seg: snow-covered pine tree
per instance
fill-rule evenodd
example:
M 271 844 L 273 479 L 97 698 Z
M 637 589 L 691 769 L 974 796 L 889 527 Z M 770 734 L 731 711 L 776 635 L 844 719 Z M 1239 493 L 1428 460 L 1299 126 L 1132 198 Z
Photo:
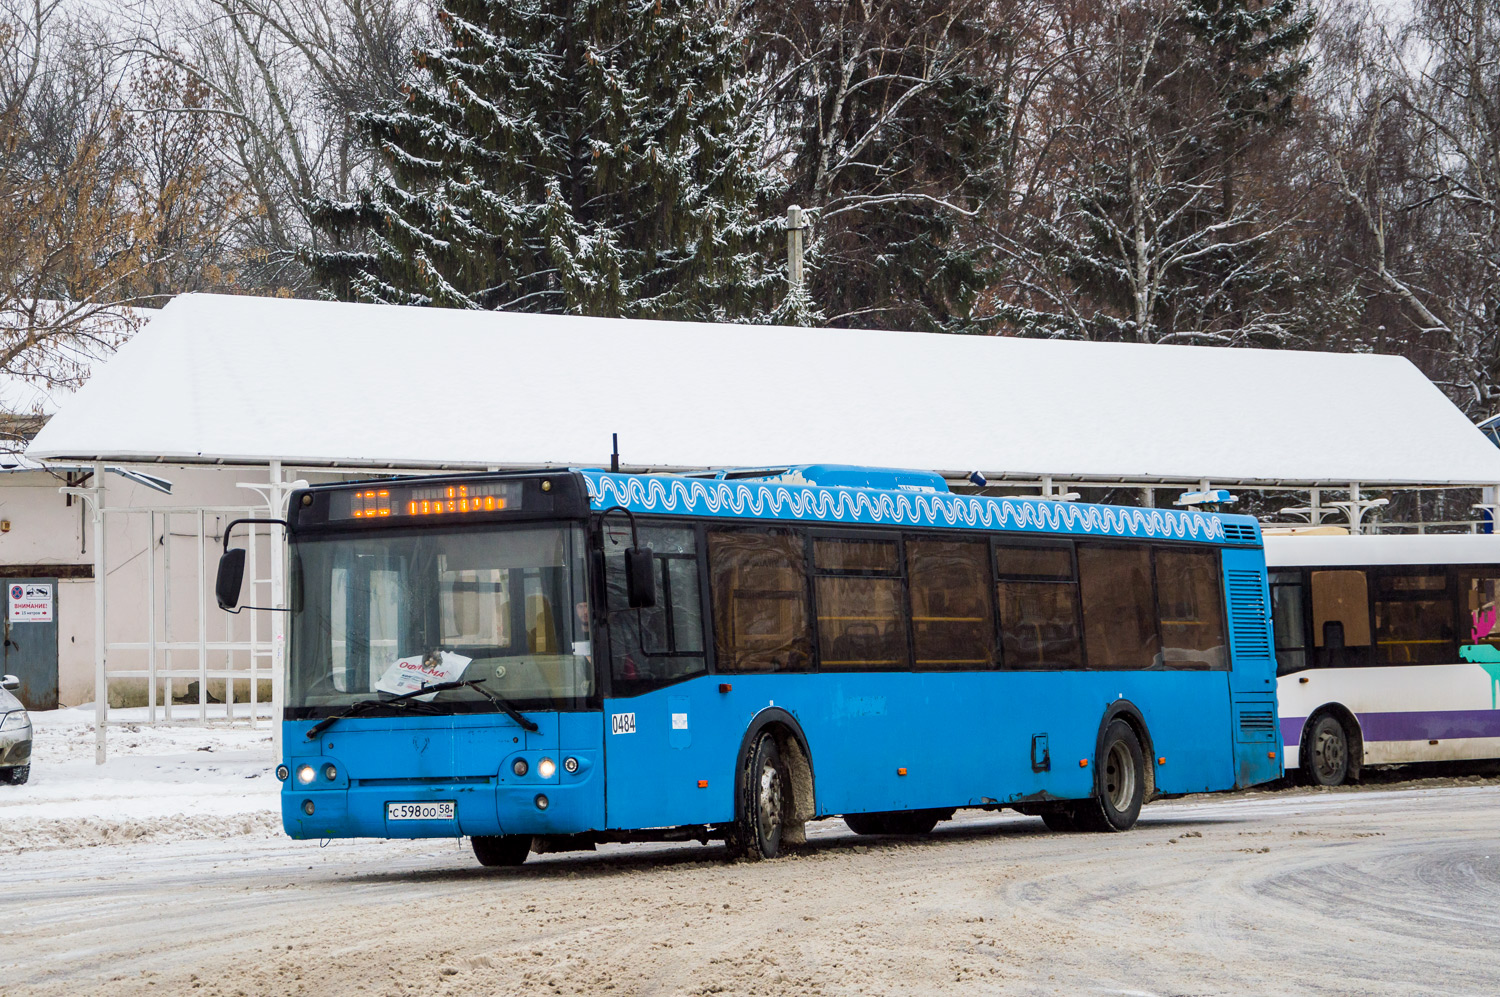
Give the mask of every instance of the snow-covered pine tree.
M 350 201 L 318 204 L 315 218 L 341 245 L 306 257 L 331 294 L 342 298 L 440 306 L 604 315 L 701 319 L 749 316 L 770 305 L 782 282 L 768 260 L 780 234 L 770 203 L 779 188 L 775 176 L 760 166 L 758 137 L 744 127 L 742 109 L 749 93 L 740 38 L 703 0 L 443 0 L 439 13 L 445 44 L 415 52 L 417 75 L 403 105 L 363 115 L 362 126 L 381 151 L 390 173 Z

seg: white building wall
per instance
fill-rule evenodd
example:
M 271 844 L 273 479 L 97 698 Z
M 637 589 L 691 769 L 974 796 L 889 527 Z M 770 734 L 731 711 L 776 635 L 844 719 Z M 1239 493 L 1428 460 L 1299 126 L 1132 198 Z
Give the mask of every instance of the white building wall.
M 58 625 L 59 683 L 59 705 L 70 706 L 91 702 L 94 698 L 94 586 L 91 580 L 59 581 L 56 606 Z
M 61 475 L 54 476 L 46 472 L 17 472 L 0 475 L 0 530 L 7 521 L 10 527 L 0 534 L 0 564 L 15 565 L 45 563 L 88 564 L 90 559 L 83 549 L 83 534 L 87 514 L 82 502 L 75 500 L 71 504 L 57 491 L 64 483 Z

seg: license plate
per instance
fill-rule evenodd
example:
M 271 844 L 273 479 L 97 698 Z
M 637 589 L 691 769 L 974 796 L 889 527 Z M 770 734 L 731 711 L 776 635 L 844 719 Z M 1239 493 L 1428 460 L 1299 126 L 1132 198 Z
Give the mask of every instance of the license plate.
M 431 801 L 429 802 L 387 802 L 387 820 L 454 820 L 456 816 L 455 801 Z

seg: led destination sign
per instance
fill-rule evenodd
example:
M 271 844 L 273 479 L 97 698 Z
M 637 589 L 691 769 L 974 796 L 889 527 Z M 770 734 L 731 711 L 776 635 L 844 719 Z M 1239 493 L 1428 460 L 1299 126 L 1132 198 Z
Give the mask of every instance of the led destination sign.
M 462 517 L 470 514 L 518 510 L 521 506 L 522 484 L 517 481 L 502 482 L 374 487 L 338 492 L 332 496 L 329 520 L 401 519 L 428 517 Z

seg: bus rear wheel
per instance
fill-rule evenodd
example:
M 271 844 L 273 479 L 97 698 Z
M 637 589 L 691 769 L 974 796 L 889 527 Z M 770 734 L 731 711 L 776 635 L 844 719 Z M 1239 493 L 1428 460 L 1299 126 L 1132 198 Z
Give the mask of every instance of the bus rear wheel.
M 532 837 L 528 835 L 504 835 L 500 836 L 475 836 L 471 838 L 472 848 L 480 864 L 487 867 L 512 867 L 521 865 L 526 861 L 531 849 Z
M 1139 740 L 1132 727 L 1125 720 L 1116 719 L 1111 722 L 1106 730 L 1095 766 L 1095 796 L 1076 805 L 1075 816 L 1080 826 L 1086 830 L 1109 832 L 1128 830 L 1136 823 L 1143 803 L 1146 779 L 1144 756 Z
M 791 808 L 790 778 L 774 737 L 769 732 L 760 736 L 749 756 L 749 763 L 745 771 L 745 793 L 737 820 L 726 838 L 731 856 L 755 860 L 775 858 L 780 854 L 783 834 Z
M 1324 714 L 1317 719 L 1308 735 L 1303 765 L 1310 781 L 1316 785 L 1329 787 L 1339 785 L 1346 781 L 1349 773 L 1349 754 L 1347 733 L 1337 718 L 1330 714 Z

